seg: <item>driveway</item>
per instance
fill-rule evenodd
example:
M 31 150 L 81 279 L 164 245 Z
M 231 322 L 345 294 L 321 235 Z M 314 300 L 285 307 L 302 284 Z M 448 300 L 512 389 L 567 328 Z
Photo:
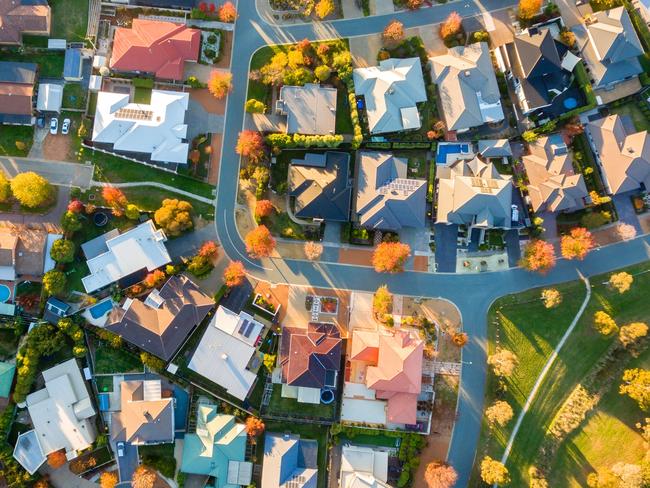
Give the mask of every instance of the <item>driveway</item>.
M 243 309 L 253 291 L 253 286 L 247 278 L 242 285 L 232 288 L 229 294 L 220 300 L 220 304 L 238 315 Z
M 197 100 L 190 98 L 189 103 L 188 110 L 186 114 L 186 123 L 188 126 L 188 132 L 187 139 L 191 140 L 200 134 L 203 134 L 207 132 L 215 132 L 219 133 L 223 131 L 224 123 L 224 116 L 208 112 Z
M 65 212 L 70 199 L 70 193 L 68 188 L 59 188 L 57 195 L 57 204 L 50 211 L 44 214 L 38 214 L 6 212 L 0 212 L 0 220 L 11 222 L 15 224 L 52 224 L 45 227 L 52 232 L 60 232 L 59 224 L 62 216 Z
M 508 257 L 508 263 L 510 267 L 515 267 L 521 258 L 521 250 L 519 237 L 518 230 L 512 229 L 505 232 L 504 237 L 504 241 L 506 246 Z
M 435 252 L 435 260 L 438 272 L 456 272 L 456 266 L 457 242 L 458 229 L 458 225 L 434 224 L 435 234 L 434 233 L 436 249 Z
M 641 234 L 642 232 L 638 217 L 634 209 L 631 198 L 632 194 L 637 192 L 628 192 L 613 196 L 612 199 L 619 217 L 620 221 L 634 226 L 638 234 Z
M 124 442 L 124 456 L 115 456 L 118 464 L 120 482 L 130 481 L 132 479 L 133 473 L 139 465 L 139 458 L 137 446 Z M 117 448 L 113 451 L 117 454 Z
M 53 161 L 29 158 L 9 157 L 0 157 L 0 168 L 12 179 L 17 173 L 32 171 L 44 177 L 53 184 L 63 186 L 73 186 L 87 189 L 91 186 L 91 182 L 94 170 L 94 166 L 60 161 Z

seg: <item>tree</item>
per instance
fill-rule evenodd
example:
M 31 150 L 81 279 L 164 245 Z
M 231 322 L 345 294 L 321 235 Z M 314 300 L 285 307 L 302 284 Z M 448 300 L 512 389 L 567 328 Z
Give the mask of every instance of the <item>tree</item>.
M 79 214 L 72 212 L 68 210 L 63 215 L 61 219 L 61 225 L 66 235 L 70 236 L 75 232 L 81 229 L 83 225 Z
M 328 80 L 330 78 L 331 74 L 331 69 L 326 65 L 320 65 L 315 68 L 314 73 L 316 77 L 317 77 L 319 81 L 324 82 Z
M 391 20 L 387 25 L 384 30 L 382 35 L 384 42 L 388 44 L 392 44 L 397 42 L 404 38 L 404 31 L 403 24 L 396 20 Z
M 489 407 L 485 410 L 485 415 L 491 427 L 498 425 L 502 427 L 506 425 L 512 418 L 514 414 L 511 406 L 505 401 L 497 400 Z
M 75 246 L 73 242 L 69 240 L 65 239 L 57 239 L 52 245 L 50 252 L 51 258 L 58 263 L 69 263 L 73 261 L 74 257 L 75 250 Z
M 411 10 L 415 10 L 419 9 L 422 5 L 423 4 L 423 0 L 407 0 L 406 3 L 407 8 Z
M 304 251 L 307 258 L 312 261 L 319 259 L 322 254 L 323 250 L 323 245 L 319 243 L 311 241 L 307 241 L 304 245 Z
M 458 35 L 461 31 L 462 27 L 462 19 L 458 12 L 452 11 L 446 19 L 440 26 L 440 36 L 443 40 L 447 40 Z
M 323 19 L 334 12 L 335 6 L 333 0 L 319 0 L 315 7 L 315 11 L 317 16 L 321 19 Z
M 633 225 L 625 223 L 619 223 L 616 228 L 617 233 L 619 237 L 623 240 L 630 240 L 636 237 L 637 233 L 636 229 Z
M 146 275 L 143 281 L 146 287 L 151 288 L 155 288 L 161 285 L 165 282 L 166 276 L 164 272 L 160 270 L 154 270 Z
M 10 185 L 12 194 L 19 202 L 22 205 L 29 208 L 38 208 L 48 203 L 53 198 L 53 187 L 45 178 L 33 172 L 24 172 L 17 175 L 12 179 Z
M 634 322 L 621 327 L 619 333 L 619 340 L 625 348 L 637 342 L 641 338 L 647 336 L 648 332 L 648 327 L 645 323 L 641 322 Z
M 193 225 L 192 216 L 193 207 L 189 202 L 176 199 L 164 199 L 160 208 L 154 214 L 154 220 L 158 226 L 162 227 L 167 234 L 171 236 L 180 236 L 184 231 L 192 229 Z
M 258 100 L 252 98 L 246 101 L 245 108 L 246 112 L 251 113 L 263 113 L 266 111 L 266 107 L 264 103 Z
M 163 371 L 165 366 L 165 362 L 157 357 L 149 353 L 145 352 L 140 352 L 140 359 L 143 364 L 149 368 L 155 371 Z
M 237 17 L 237 11 L 235 5 L 231 1 L 227 1 L 219 7 L 218 12 L 218 18 L 221 22 L 228 23 L 234 23 Z
M 542 6 L 542 0 L 520 0 L 519 2 L 518 15 L 520 19 L 525 20 L 530 20 L 534 18 L 540 11 Z
M 270 200 L 257 200 L 255 208 L 255 218 L 259 219 L 270 216 L 274 212 L 275 208 L 273 204 Z
M 144 465 L 140 465 L 134 472 L 132 476 L 132 488 L 153 488 L 156 481 L 157 476 L 155 472 L 150 468 Z
M 74 213 L 82 213 L 84 210 L 84 203 L 77 199 L 73 199 L 68 203 L 67 210 L 68 211 Z
M 522 133 L 522 137 L 525 142 L 530 143 L 535 142 L 539 137 L 537 133 L 535 131 L 531 130 L 527 130 Z
M 258 132 L 249 130 L 245 130 L 239 133 L 236 149 L 237 154 L 247 158 L 251 163 L 256 164 L 264 160 L 265 155 L 264 148 L 264 143 L 262 135 Z
M 51 468 L 56 470 L 66 464 L 67 460 L 64 450 L 57 450 L 47 455 L 47 463 Z
M 502 377 L 510 377 L 514 372 L 514 370 L 518 364 L 518 357 L 510 350 L 498 347 L 496 350 L 495 354 L 489 356 L 487 362 L 492 368 L 495 375 Z
M 427 484 L 428 488 L 452 488 L 456 482 L 458 477 L 456 472 L 452 466 L 442 461 L 434 460 L 427 465 L 424 477 Z
M 201 256 L 212 260 L 216 258 L 218 254 L 218 245 L 214 240 L 209 240 L 203 242 L 197 254 Z
M 560 40 L 566 45 L 570 48 L 571 48 L 575 45 L 576 41 L 576 37 L 574 33 L 572 31 L 568 30 L 563 30 L 560 34 Z
M 625 293 L 630 289 L 634 279 L 632 275 L 626 272 L 620 272 L 611 274 L 609 281 L 609 285 L 616 290 L 621 294 Z
M 249 437 L 254 438 L 263 433 L 265 429 L 265 425 L 262 420 L 254 416 L 248 416 L 245 422 L 246 431 Z
M 11 192 L 11 184 L 5 173 L 0 169 L 0 202 L 5 203 L 9 201 L 12 195 Z
M 485 456 L 481 463 L 481 477 L 484 482 L 490 485 L 495 484 L 507 484 L 510 480 L 509 473 L 506 467 L 500 462 L 491 458 L 490 456 Z
M 384 272 L 395 273 L 403 271 L 403 267 L 411 252 L 410 246 L 408 244 L 396 242 L 383 242 L 378 245 L 373 254 L 372 263 L 376 272 Z
M 232 261 L 225 269 L 223 274 L 224 284 L 230 288 L 235 287 L 240 285 L 244 282 L 245 278 L 245 267 L 241 261 Z
M 225 98 L 232 88 L 232 73 L 226 72 L 216 70 L 212 72 L 208 82 L 208 90 L 215 98 L 220 99 Z
M 523 253 L 523 257 L 519 264 L 528 271 L 536 271 L 542 273 L 544 273 L 551 269 L 555 264 L 556 260 L 553 244 L 542 240 L 537 239 L 529 242 L 525 247 Z
M 101 474 L 99 482 L 101 488 L 113 488 L 117 485 L 118 481 L 118 477 L 115 471 L 106 471 Z
M 458 347 L 463 347 L 467 344 L 468 340 L 468 336 L 466 333 L 462 332 L 454 332 L 451 337 L 453 343 Z
M 389 291 L 387 285 L 381 285 L 376 291 L 373 296 L 373 312 L 376 317 L 382 317 L 385 315 L 390 313 L 392 309 L 393 297 Z
M 631 369 L 625 370 L 622 379 L 623 383 L 620 385 L 619 390 L 620 394 L 628 396 L 637 402 L 642 411 L 646 411 L 650 410 L 650 370 L 635 368 Z
M 597 331 L 603 335 L 607 336 L 617 332 L 618 331 L 618 327 L 614 319 L 610 315 L 603 311 L 597 311 L 594 315 L 594 327 Z
M 546 309 L 554 308 L 560 305 L 562 301 L 562 295 L 558 290 L 553 288 L 544 289 L 541 294 L 541 298 Z
M 268 372 L 272 373 L 275 368 L 277 356 L 275 354 L 271 354 L 265 353 L 263 359 L 263 363 Z
M 561 237 L 561 252 L 563 257 L 567 259 L 574 259 L 583 260 L 595 244 L 592 234 L 585 228 L 581 227 L 572 228 L 569 234 Z
M 529 488 L 548 488 L 548 483 L 541 472 L 535 466 L 531 466 L 528 471 L 529 480 L 530 480 Z
M 128 204 L 128 200 L 124 194 L 121 190 L 115 187 L 109 186 L 105 186 L 102 190 L 102 197 L 105 202 L 108 206 L 112 208 L 112 211 L 115 216 L 122 216 Z
M 618 485 L 622 488 L 641 488 L 648 485 L 644 482 L 644 478 L 641 466 L 631 463 L 617 462 L 610 468 L 612 473 L 620 480 Z
M 42 280 L 44 292 L 48 295 L 56 295 L 60 293 L 65 289 L 66 281 L 66 275 L 61 271 L 54 269 L 45 273 Z
M 125 212 L 125 216 L 130 220 L 135 220 L 139 219 L 140 215 L 140 212 L 137 206 L 129 203 L 126 207 Z
M 267 257 L 272 253 L 275 248 L 276 243 L 270 232 L 266 226 L 260 225 L 248 233 L 245 238 L 246 250 L 250 256 L 256 258 Z

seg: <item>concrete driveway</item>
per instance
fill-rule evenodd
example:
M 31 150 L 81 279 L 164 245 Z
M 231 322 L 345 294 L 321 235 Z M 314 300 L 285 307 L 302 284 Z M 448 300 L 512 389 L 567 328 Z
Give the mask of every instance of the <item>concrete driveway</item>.
M 137 446 L 132 445 L 129 443 L 124 443 L 124 456 L 115 456 L 118 463 L 119 477 L 121 482 L 130 481 L 132 478 L 134 472 L 139 464 L 139 456 Z M 117 454 L 117 448 L 113 451 Z
M 8 177 L 12 178 L 19 173 L 31 171 L 41 175 L 54 185 L 79 187 L 87 190 L 90 186 L 95 166 L 82 164 L 28 158 L 10 157 L 0 157 L 0 167 Z
M 458 225 L 434 224 L 435 234 L 434 233 L 436 247 L 435 254 L 435 260 L 438 272 L 456 272 L 457 243 Z
M 188 126 L 188 135 L 187 139 L 191 140 L 200 134 L 208 132 L 215 133 L 219 133 L 223 131 L 224 123 L 224 116 L 210 113 L 197 101 L 191 98 L 190 97 L 188 109 L 186 116 L 186 123 Z
M 639 222 L 638 216 L 635 211 L 633 205 L 631 198 L 631 195 L 637 192 L 629 192 L 621 194 L 612 197 L 620 221 L 634 226 L 638 234 L 643 233 Z

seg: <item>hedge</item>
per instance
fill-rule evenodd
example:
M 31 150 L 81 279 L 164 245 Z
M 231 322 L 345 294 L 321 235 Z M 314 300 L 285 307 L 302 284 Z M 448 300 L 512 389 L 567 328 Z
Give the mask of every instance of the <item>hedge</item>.
M 154 85 L 154 80 L 151 78 L 133 78 L 132 81 L 133 86 L 137 88 L 148 88 L 152 89 Z

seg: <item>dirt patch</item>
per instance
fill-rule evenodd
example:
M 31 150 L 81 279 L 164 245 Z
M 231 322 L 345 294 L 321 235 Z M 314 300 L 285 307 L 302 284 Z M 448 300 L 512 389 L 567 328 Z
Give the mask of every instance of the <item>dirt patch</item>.
M 210 167 L 208 173 L 208 183 L 216 185 L 218 181 L 219 167 L 221 154 L 222 142 L 222 134 L 212 134 L 211 139 L 211 146 L 212 150 L 210 162 Z
M 43 157 L 45 159 L 63 161 L 69 161 L 76 162 L 77 160 L 71 136 L 59 134 L 56 135 L 48 134 L 44 140 L 42 145 Z
M 225 98 L 220 100 L 217 99 L 209 92 L 207 88 L 202 88 L 200 89 L 190 89 L 190 97 L 194 100 L 201 104 L 201 105 L 207 112 L 219 115 L 225 115 L 226 100 Z
M 356 249 L 347 249 L 341 248 L 339 252 L 339 263 L 350 264 L 365 266 L 372 266 L 372 250 Z
M 428 266 L 429 258 L 426 256 L 415 256 L 413 262 L 413 270 L 418 271 L 422 271 L 427 272 L 428 270 Z
M 225 35 L 222 36 L 221 40 L 224 44 L 223 45 L 222 56 L 219 61 L 219 62 L 213 65 L 214 67 L 224 69 L 229 69 L 231 64 L 232 43 L 233 37 L 233 31 L 222 31 Z

